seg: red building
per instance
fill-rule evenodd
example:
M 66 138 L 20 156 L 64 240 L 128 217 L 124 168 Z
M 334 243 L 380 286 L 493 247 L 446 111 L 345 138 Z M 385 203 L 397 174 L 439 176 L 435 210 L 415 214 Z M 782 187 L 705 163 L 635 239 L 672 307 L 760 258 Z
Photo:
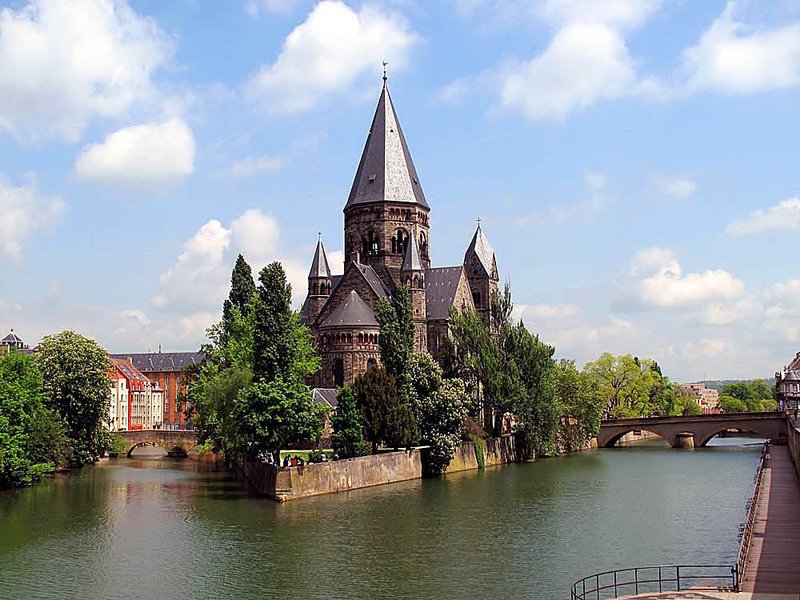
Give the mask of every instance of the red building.
M 149 353 L 113 354 L 112 357 L 127 360 L 153 383 L 158 385 L 163 392 L 163 413 L 162 428 L 170 430 L 191 428 L 184 415 L 182 400 L 186 396 L 187 387 L 190 382 L 190 376 L 184 373 L 184 368 L 201 363 L 204 359 L 204 354 L 200 352 L 156 352 Z

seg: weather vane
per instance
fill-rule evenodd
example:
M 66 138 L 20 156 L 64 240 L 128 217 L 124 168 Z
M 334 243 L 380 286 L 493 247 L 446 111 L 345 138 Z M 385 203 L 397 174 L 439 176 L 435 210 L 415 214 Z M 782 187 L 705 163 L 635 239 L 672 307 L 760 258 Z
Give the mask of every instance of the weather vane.
M 384 60 L 382 63 L 383 67 L 383 80 L 385 84 L 387 80 L 387 68 L 389 63 L 388 62 Z

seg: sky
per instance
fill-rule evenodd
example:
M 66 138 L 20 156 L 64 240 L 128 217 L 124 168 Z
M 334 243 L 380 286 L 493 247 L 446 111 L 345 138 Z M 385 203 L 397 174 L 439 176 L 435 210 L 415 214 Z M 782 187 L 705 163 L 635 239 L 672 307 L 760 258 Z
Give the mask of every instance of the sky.
M 517 316 L 563 357 L 582 365 L 605 351 L 654 358 L 673 380 L 769 377 L 800 350 L 800 278 L 794 258 L 800 225 L 800 3 L 796 0 L 347 0 L 171 0 L 35 0 L 0 2 L 0 329 L 11 328 L 32 346 L 46 335 L 70 328 L 96 339 L 112 352 L 195 350 L 219 315 L 235 257 L 240 251 L 256 270 L 274 260 L 283 261 L 299 307 L 318 232 L 322 234 L 333 270 L 341 273 L 344 207 L 381 88 L 382 61 L 388 61 L 389 87 L 431 210 L 431 253 L 435 267 L 460 263 L 479 219 L 497 254 L 502 279 L 511 283 Z

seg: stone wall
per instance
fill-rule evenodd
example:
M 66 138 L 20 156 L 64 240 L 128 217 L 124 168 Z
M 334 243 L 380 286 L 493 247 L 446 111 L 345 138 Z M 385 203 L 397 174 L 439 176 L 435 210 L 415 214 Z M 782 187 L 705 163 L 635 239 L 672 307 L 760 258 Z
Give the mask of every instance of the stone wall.
M 352 490 L 379 485 L 422 478 L 422 462 L 420 450 L 390 452 L 357 458 L 312 464 L 301 467 L 280 468 L 262 463 L 248 463 L 240 466 L 239 471 L 259 493 L 278 501 L 286 501 L 306 497 Z
M 498 438 L 491 438 L 485 439 L 483 444 L 484 452 L 484 466 L 489 467 L 521 461 L 515 437 L 511 435 L 505 435 Z M 480 468 L 476 453 L 476 444 L 472 442 L 465 442 L 460 446 L 451 462 L 445 470 L 445 474 L 471 470 Z
M 797 426 L 797 422 L 793 423 L 792 418 L 787 418 L 787 442 L 789 447 L 790 455 L 794 463 L 795 468 L 799 478 L 800 476 L 800 430 Z

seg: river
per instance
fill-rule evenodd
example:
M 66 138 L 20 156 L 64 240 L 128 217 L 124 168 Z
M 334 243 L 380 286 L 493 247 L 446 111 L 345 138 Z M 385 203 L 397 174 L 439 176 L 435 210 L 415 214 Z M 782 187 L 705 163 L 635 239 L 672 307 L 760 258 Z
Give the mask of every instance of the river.
M 306 598 L 528 598 L 554 600 L 567 599 L 572 581 L 596 571 L 636 565 L 691 562 L 733 564 L 738 547 L 737 532 L 752 485 L 760 448 L 749 438 L 714 439 L 712 447 L 690 451 L 673 450 L 660 443 L 583 453 L 432 480 L 415 481 L 280 504 L 248 495 L 225 473 L 204 471 L 189 460 L 137 458 L 112 460 L 28 489 L 0 493 L 0 599 L 57 598 L 61 599 Z

